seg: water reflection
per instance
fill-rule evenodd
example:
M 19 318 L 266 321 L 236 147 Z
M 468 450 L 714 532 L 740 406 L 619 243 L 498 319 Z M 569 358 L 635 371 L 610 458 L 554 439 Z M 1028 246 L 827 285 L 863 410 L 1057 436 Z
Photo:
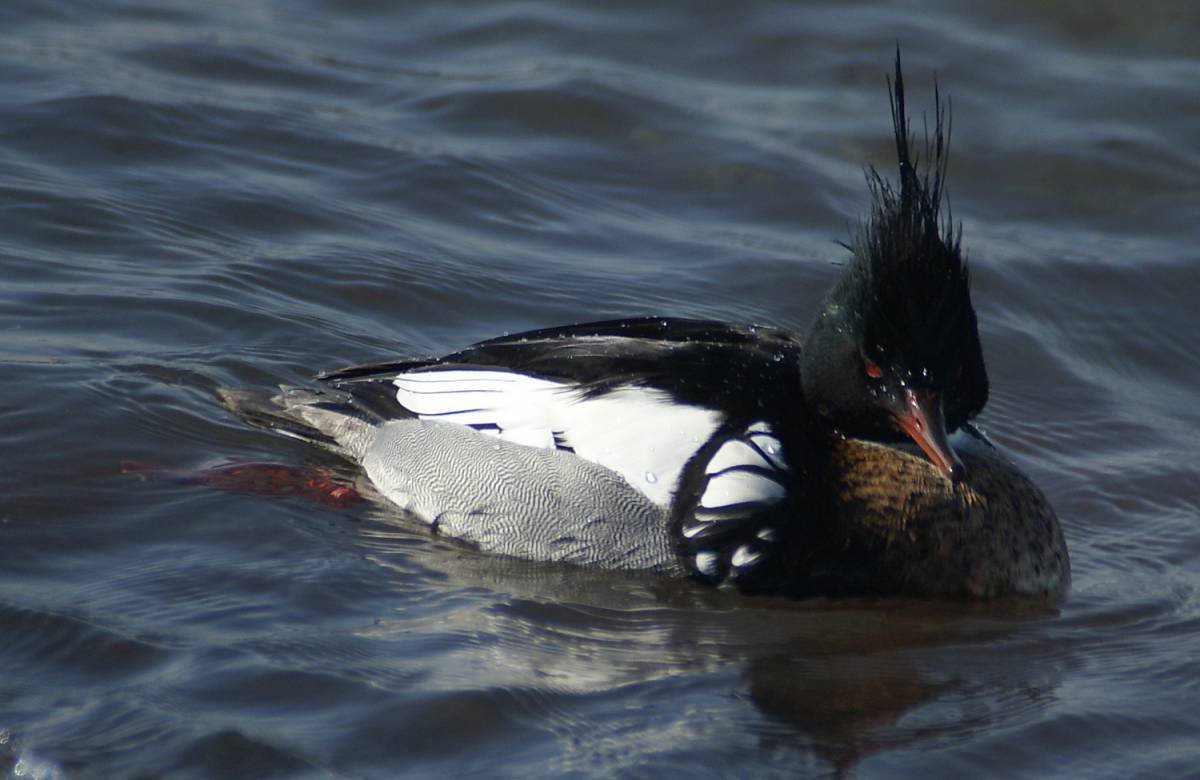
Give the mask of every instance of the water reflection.
M 725 690 L 727 702 L 715 715 L 742 724 L 767 748 L 811 750 L 840 774 L 847 772 L 866 757 L 893 749 L 937 745 L 1025 719 L 1054 700 L 1062 665 L 1036 637 L 1059 617 L 1055 607 L 1034 599 L 980 604 L 891 599 L 790 601 L 782 598 L 744 598 L 691 583 L 652 575 L 607 572 L 486 555 L 454 542 L 427 538 L 423 528 L 381 510 L 361 526 L 359 542 L 375 564 L 407 573 L 416 562 L 448 592 L 485 594 L 434 616 L 438 632 L 459 640 L 429 663 L 437 679 L 425 684 L 447 691 L 479 688 L 519 691 L 526 706 L 551 722 L 582 706 L 577 699 L 601 699 L 615 690 L 639 687 L 638 700 L 654 699 L 656 687 L 668 694 L 682 681 Z M 406 612 L 377 622 L 370 630 L 373 636 L 398 636 L 433 626 Z M 705 726 L 678 720 L 696 738 L 703 738 Z M 562 695 L 576 701 L 568 708 L 561 703 Z

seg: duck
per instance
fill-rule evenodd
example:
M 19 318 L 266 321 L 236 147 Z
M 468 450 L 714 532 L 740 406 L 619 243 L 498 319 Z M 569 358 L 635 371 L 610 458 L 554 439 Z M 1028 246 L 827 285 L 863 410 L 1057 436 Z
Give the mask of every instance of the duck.
M 869 212 L 845 247 L 849 256 L 803 335 L 770 326 L 681 318 L 643 317 L 551 327 L 492 338 L 443 356 L 350 366 L 318 375 L 310 387 L 220 390 L 225 405 L 253 424 L 324 447 L 358 464 L 382 498 L 435 533 L 496 554 L 620 570 L 648 570 L 742 593 L 795 596 L 1058 597 L 1070 586 L 1070 561 L 1059 521 L 1047 498 L 973 423 L 986 405 L 989 387 L 960 229 L 943 211 L 948 153 L 948 115 L 935 85 L 935 132 L 916 150 L 906 109 L 899 50 L 887 83 L 899 176 L 894 183 L 868 165 Z

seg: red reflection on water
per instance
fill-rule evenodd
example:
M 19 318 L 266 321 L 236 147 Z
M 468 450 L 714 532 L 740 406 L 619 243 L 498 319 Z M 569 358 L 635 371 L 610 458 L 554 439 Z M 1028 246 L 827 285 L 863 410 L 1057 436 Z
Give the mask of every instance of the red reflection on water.
M 347 508 L 363 501 L 363 497 L 349 481 L 324 468 L 263 463 L 244 463 L 227 465 L 204 469 L 166 469 L 131 460 L 125 460 L 121 462 L 121 473 L 138 473 L 177 481 L 183 484 L 195 484 L 232 492 L 262 495 L 295 495 L 333 508 Z

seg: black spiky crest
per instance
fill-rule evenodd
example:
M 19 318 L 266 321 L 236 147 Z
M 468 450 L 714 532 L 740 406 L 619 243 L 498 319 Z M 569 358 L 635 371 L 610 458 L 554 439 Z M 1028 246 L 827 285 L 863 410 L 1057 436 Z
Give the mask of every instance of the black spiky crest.
M 906 112 L 900 54 L 897 48 L 894 80 L 888 79 L 891 110 L 899 170 L 898 187 L 880 175 L 872 165 L 867 174 L 873 205 L 854 243 L 853 250 L 863 286 L 862 317 L 864 350 L 876 360 L 893 362 L 897 359 L 913 371 L 940 375 L 951 369 L 945 364 L 963 354 L 961 342 L 976 331 L 967 270 L 961 251 L 961 227 L 941 215 L 948 158 L 949 111 L 942 103 L 935 80 L 935 123 L 932 141 L 926 132 L 923 156 L 914 153 L 910 122 Z
M 961 230 L 942 211 L 948 155 L 949 115 L 935 86 L 935 120 L 932 140 L 927 130 L 922 155 L 916 154 L 905 106 L 904 82 L 897 48 L 894 80 L 888 79 L 892 121 L 899 168 L 899 182 L 894 185 L 870 166 L 866 172 L 873 205 L 849 248 L 853 256 L 840 280 L 829 290 L 806 339 L 800 372 L 806 403 L 831 426 L 850 435 L 885 438 L 895 433 L 895 417 L 902 407 L 905 388 L 921 389 L 941 400 L 947 429 L 951 431 L 978 413 L 986 404 L 988 384 L 960 241 Z

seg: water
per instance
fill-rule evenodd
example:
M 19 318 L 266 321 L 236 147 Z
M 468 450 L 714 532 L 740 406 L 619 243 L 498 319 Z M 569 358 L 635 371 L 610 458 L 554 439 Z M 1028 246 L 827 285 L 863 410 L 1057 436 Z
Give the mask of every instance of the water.
M 1200 362 L 1196 206 L 1200 193 L 1199 12 L 1183 3 L 947 4 L 728 5 L 723 11 L 671 4 L 281 2 L 9 2 L 0 9 L 0 669 L 0 768 L 15 777 L 552 775 L 1183 776 L 1200 772 L 1200 481 L 1196 464 Z M 247 461 L 333 465 L 302 445 L 247 428 L 215 403 L 213 388 L 291 382 L 348 363 L 448 350 L 497 333 L 578 320 L 653 313 L 805 326 L 866 201 L 862 164 L 891 165 L 885 75 L 897 40 L 903 44 L 913 109 L 929 108 L 935 70 L 955 109 L 950 195 L 964 231 L 994 394 L 981 422 L 1049 495 L 1062 517 L 1074 564 L 1074 590 L 1058 608 L 881 601 L 817 604 L 723 596 L 690 583 L 534 565 L 476 555 L 361 508 L 335 509 L 297 497 L 247 495 L 119 473 L 123 458 L 183 469 Z

